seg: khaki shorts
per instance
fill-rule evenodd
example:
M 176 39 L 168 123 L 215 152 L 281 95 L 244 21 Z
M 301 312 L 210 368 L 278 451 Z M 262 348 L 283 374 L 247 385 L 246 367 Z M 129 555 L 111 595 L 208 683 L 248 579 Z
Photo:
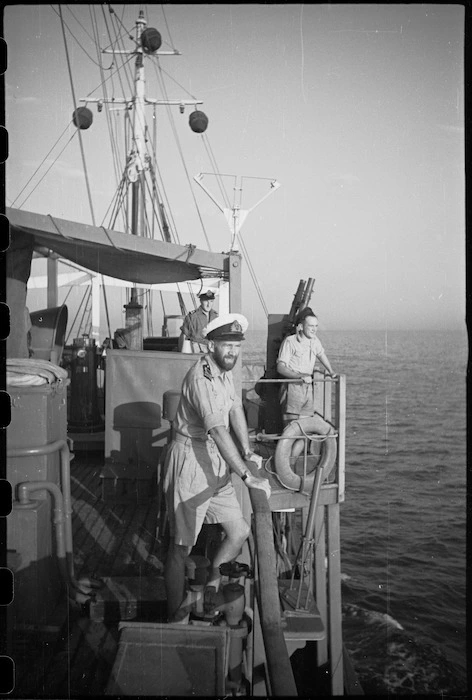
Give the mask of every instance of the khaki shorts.
M 165 463 L 165 472 L 163 486 L 166 497 L 170 534 L 176 544 L 191 547 L 196 543 L 199 533 L 204 522 L 212 524 L 239 520 L 243 517 L 241 509 L 232 484 L 229 469 L 221 456 L 215 443 L 209 440 L 205 442 L 193 440 L 189 438 L 180 438 L 172 441 L 167 453 Z
M 300 385 L 296 384 L 290 384 L 283 387 L 280 394 L 280 402 L 283 413 L 294 414 L 301 416 L 312 416 L 315 412 L 313 392 L 313 385 L 304 383 Z

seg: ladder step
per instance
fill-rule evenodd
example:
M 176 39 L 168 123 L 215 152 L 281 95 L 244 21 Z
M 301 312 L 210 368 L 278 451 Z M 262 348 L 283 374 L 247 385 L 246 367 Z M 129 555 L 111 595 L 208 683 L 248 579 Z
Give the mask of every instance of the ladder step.
M 292 588 L 290 580 L 278 580 L 282 617 L 284 624 L 284 636 L 286 641 L 299 640 L 319 640 L 324 639 L 326 634 L 323 622 L 315 601 L 311 597 L 307 609 L 296 608 L 299 582 L 295 581 Z M 305 601 L 307 597 L 306 585 L 302 587 L 301 601 Z
M 296 640 L 320 640 L 325 638 L 325 629 L 318 611 L 316 613 L 306 612 L 286 611 L 283 615 L 283 619 L 287 626 L 284 629 L 284 636 L 287 641 Z

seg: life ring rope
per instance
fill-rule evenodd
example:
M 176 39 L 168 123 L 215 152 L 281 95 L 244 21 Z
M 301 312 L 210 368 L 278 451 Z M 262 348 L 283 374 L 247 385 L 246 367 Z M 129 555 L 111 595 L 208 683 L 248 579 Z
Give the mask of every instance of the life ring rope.
M 269 474 L 274 476 L 285 489 L 297 492 L 300 490 L 298 488 L 294 488 L 284 483 L 283 482 L 279 476 L 276 471 L 273 471 L 268 468 L 269 463 L 271 462 L 273 458 L 271 454 L 266 461 L 264 468 Z
M 323 441 L 329 438 L 333 437 L 337 437 L 339 435 L 336 433 L 328 433 L 324 435 L 309 433 L 306 432 L 303 427 L 299 420 L 296 420 L 297 425 L 298 425 L 303 436 L 308 439 L 314 441 Z M 300 439 L 302 436 L 294 436 L 293 440 L 294 439 Z

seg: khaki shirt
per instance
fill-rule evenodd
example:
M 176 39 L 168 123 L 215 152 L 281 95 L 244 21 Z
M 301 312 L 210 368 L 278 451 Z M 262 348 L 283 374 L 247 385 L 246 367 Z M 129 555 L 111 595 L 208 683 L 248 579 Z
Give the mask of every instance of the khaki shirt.
M 283 341 L 279 350 L 278 361 L 282 362 L 289 368 L 298 372 L 311 375 L 313 373 L 317 357 L 324 352 L 323 346 L 318 338 L 311 339 L 304 337 L 300 338 L 297 334 L 293 334 L 286 337 Z
M 187 314 L 181 327 L 181 331 L 189 340 L 199 342 L 199 343 L 206 342 L 202 335 L 202 330 L 207 326 L 209 322 L 216 318 L 218 314 L 212 308 L 207 315 L 201 306 L 195 310 Z
M 232 408 L 241 404 L 241 399 L 236 393 L 231 370 L 227 372 L 220 369 L 210 355 L 205 355 L 197 361 L 184 378 L 181 391 L 182 395 L 173 425 L 175 430 L 182 435 L 201 440 L 213 439 L 208 435 L 210 429 L 218 426 L 229 427 L 229 414 Z

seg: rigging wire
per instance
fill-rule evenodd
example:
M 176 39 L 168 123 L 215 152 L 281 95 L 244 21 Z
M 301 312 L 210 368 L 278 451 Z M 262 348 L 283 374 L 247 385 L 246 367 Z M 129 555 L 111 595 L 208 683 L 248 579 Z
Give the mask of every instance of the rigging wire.
M 110 139 L 116 162 L 116 171 L 118 180 L 118 173 L 122 171 L 121 165 L 125 160 L 120 151 L 118 135 L 118 120 L 114 120 L 114 124 L 109 120 L 109 129 Z M 118 75 L 120 88 L 123 95 L 125 92 L 121 77 L 121 70 L 125 73 L 126 82 L 131 93 L 132 79 L 129 63 L 133 57 L 133 53 L 125 59 L 118 54 L 117 55 L 121 61 L 121 65 L 116 72 Z M 102 5 L 102 14 L 108 37 L 110 42 L 110 46 L 114 47 L 120 45 L 121 36 L 117 33 L 113 20 L 113 15 L 114 11 L 111 10 L 111 29 L 110 29 L 107 16 Z M 126 133 L 126 123 L 127 111 L 125 108 L 125 117 L 123 127 L 124 132 Z M 106 108 L 107 116 L 111 112 L 107 102 Z M 111 82 L 113 94 L 115 92 L 113 80 Z
M 240 231 L 238 231 L 238 235 L 240 242 L 244 258 L 248 267 L 249 272 L 257 293 L 266 317 L 268 317 L 268 309 L 266 304 L 252 264 L 251 260 Z M 219 171 L 216 161 L 207 136 L 205 136 L 204 141 L 208 156 L 215 172 L 216 180 L 227 208 L 231 208 L 228 195 L 227 195 L 223 180 L 223 177 Z M 234 188 L 235 192 L 233 200 L 233 209 L 237 207 L 240 211 L 242 204 L 242 186 L 239 190 L 239 201 L 236 203 L 236 178 L 234 178 L 235 184 Z
M 108 23 L 107 18 L 103 4 L 104 3 L 100 3 L 102 11 L 102 15 L 104 20 L 105 25 L 107 28 L 107 32 L 109 35 Z M 113 25 L 113 15 L 117 13 L 109 6 L 108 8 L 109 10 L 108 14 L 110 15 L 110 21 Z M 116 40 L 123 39 L 123 34 L 121 33 L 116 35 Z M 109 50 L 113 43 L 111 40 L 111 43 L 106 46 L 104 50 Z M 123 17 L 127 6 L 123 6 L 122 11 L 122 17 Z M 125 28 L 125 34 L 129 36 L 131 31 Z M 123 24 L 121 19 L 120 21 L 122 25 Z
M 128 38 L 136 44 L 136 39 L 132 36 L 131 31 L 133 30 L 128 30 L 125 26 L 122 21 L 118 16 L 114 9 L 109 4 L 109 13 L 113 16 L 117 18 L 118 22 L 121 26 L 124 31 L 128 36 Z
M 62 10 L 59 4 L 59 12 L 61 19 L 61 25 L 63 34 L 66 57 L 68 68 L 70 84 L 74 109 L 77 109 L 77 104 L 73 82 L 70 60 L 66 36 L 62 16 Z M 90 207 L 93 225 L 95 226 L 95 218 L 94 214 L 87 168 L 86 165 L 81 133 L 81 129 L 77 126 L 77 131 L 79 136 L 80 148 L 81 152 L 87 191 Z
M 132 60 L 133 56 L 132 54 L 126 58 L 121 57 L 124 65 L 115 67 L 115 69 L 110 75 L 106 77 L 104 81 L 95 86 L 87 95 L 87 97 L 92 97 L 93 93 L 102 87 L 104 83 L 109 81 L 113 82 L 113 77 L 121 72 L 124 66 Z
M 161 66 L 160 67 L 160 71 L 164 74 L 182 90 L 193 100 L 197 101 L 197 97 L 191 93 L 180 83 L 170 74 Z
M 62 303 L 64 305 L 66 304 L 67 300 L 70 295 L 72 291 L 72 286 L 70 286 L 68 291 L 65 297 L 65 298 Z
M 94 211 L 87 168 L 86 163 L 82 137 L 80 128 L 77 127 L 85 179 L 86 181 L 86 186 L 90 207 L 92 222 L 95 227 L 96 225 Z M 67 40 L 64 26 L 61 5 L 58 6 L 61 20 L 61 25 L 63 36 L 67 63 L 74 109 L 76 109 L 77 104 L 74 87 Z M 105 302 L 108 328 L 110 337 L 111 337 L 111 329 L 108 314 L 108 306 Z
M 87 312 L 89 308 L 89 302 L 91 301 L 92 293 L 92 287 L 89 287 L 87 298 L 87 301 L 84 307 L 83 313 L 78 327 L 80 333 L 80 330 L 85 329 L 84 321 L 85 315 Z
M 67 345 L 74 326 L 76 322 L 78 316 L 80 312 L 85 299 L 87 294 L 92 292 L 91 291 L 91 287 L 87 287 L 84 291 L 84 295 L 83 293 L 82 299 L 79 305 L 75 316 L 69 329 L 69 332 L 66 338 L 65 345 Z
M 102 81 L 104 94 L 107 98 L 107 94 L 103 71 L 104 69 L 99 50 L 99 35 L 97 21 L 94 9 L 89 7 L 89 11 L 93 34 L 93 38 L 97 53 L 98 64 Z M 104 303 L 109 337 L 111 337 L 111 327 L 109 315 L 108 300 L 107 292 L 103 274 L 101 276 L 102 286 L 101 284 Z M 118 177 L 118 164 L 116 148 L 113 148 L 113 140 L 112 143 L 112 158 L 115 169 L 115 176 Z M 110 118 L 109 111 L 106 110 L 107 125 L 110 132 Z M 111 65 L 114 65 L 114 59 Z
M 111 21 L 112 29 L 115 37 L 114 41 L 108 31 L 110 41 L 112 46 L 115 45 L 117 49 L 126 51 L 123 37 L 117 30 L 112 18 L 116 17 L 121 24 L 122 24 L 114 11 L 110 8 L 111 12 L 110 13 L 112 17 Z M 133 76 L 128 65 L 135 54 L 134 53 L 129 55 L 127 59 L 122 58 L 121 54 L 117 54 L 118 58 L 121 58 L 123 71 L 125 75 L 129 90 L 132 92 L 133 82 Z M 136 44 L 134 37 L 128 33 L 128 38 Z M 120 87 L 124 95 L 125 91 L 120 79 Z M 121 79 L 121 74 L 119 71 L 119 75 Z
M 173 120 L 172 112 L 169 105 L 167 105 L 167 110 L 171 127 L 172 129 L 182 163 L 192 195 L 193 200 L 196 208 L 197 214 L 201 224 L 203 233 L 208 247 L 208 250 L 211 251 L 211 247 L 200 211 L 197 202 L 194 191 L 191 185 L 191 181 L 185 161 L 181 145 L 176 128 L 174 118 Z M 160 64 L 158 60 L 152 65 L 154 65 L 157 77 L 166 100 L 169 100 L 166 87 L 161 73 L 160 75 Z
M 268 308 L 266 304 L 259 284 L 246 247 L 240 231 L 238 234 L 241 245 L 248 268 L 259 298 L 266 317 L 269 315 Z
M 80 41 L 76 37 L 68 25 L 62 17 L 60 13 L 55 9 L 53 5 L 50 6 L 56 14 L 61 18 L 61 21 L 67 29 L 72 37 L 81 49 L 91 61 L 93 64 L 98 65 L 94 59 L 90 55 L 82 45 Z M 70 7 L 66 8 L 69 10 L 76 21 L 78 22 L 89 38 L 91 38 L 87 31 L 80 22 L 74 15 Z M 113 62 L 109 67 L 104 70 L 110 70 L 113 66 Z
M 153 128 L 151 140 L 151 147 L 153 151 L 154 159 L 156 161 L 156 155 L 155 146 L 157 142 L 157 128 L 156 109 L 156 105 L 153 105 L 153 115 L 152 119 L 153 123 Z M 155 180 L 155 173 L 151 171 L 152 182 L 153 188 L 153 194 L 158 200 L 157 184 Z M 153 239 L 155 230 L 154 225 L 155 220 L 153 217 L 151 235 Z M 157 218 L 159 228 L 161 231 L 160 219 L 161 218 Z M 154 161 L 150 160 L 151 164 Z M 164 228 L 162 224 L 162 229 Z M 163 229 L 162 234 L 163 236 Z
M 23 206 L 39 185 L 44 179 L 47 174 L 57 161 L 60 156 L 76 134 L 75 130 L 62 149 L 34 187 L 23 201 L 18 207 L 19 209 Z M 56 142 L 42 161 L 38 167 L 29 179 L 15 199 L 10 206 L 14 206 L 15 203 L 19 198 L 23 192 L 45 162 L 49 155 L 58 143 L 64 134 L 69 128 L 72 122 L 71 120 Z
M 165 24 L 169 38 L 171 43 L 170 44 L 171 48 L 175 51 L 175 45 L 172 38 L 165 11 L 164 6 L 165 5 L 161 4 L 161 8 L 164 19 Z
M 203 133 L 203 140 L 204 144 L 209 160 L 214 171 L 214 173 L 219 189 L 227 208 L 231 208 L 229 196 L 228 195 L 224 183 L 223 178 L 220 172 L 207 135 Z M 236 176 L 233 181 L 236 183 Z
M 89 7 L 92 24 L 100 71 L 100 76 L 102 80 L 104 98 L 108 100 L 108 94 L 103 75 L 102 63 L 99 50 L 99 37 L 97 21 L 95 13 L 95 8 Z M 112 154 L 115 171 L 115 176 L 119 182 L 120 175 L 119 162 L 119 155 L 116 141 L 112 137 L 112 128 L 110 114 L 108 108 L 105 111 L 108 129 L 110 136 Z
M 126 186 L 126 173 L 123 173 L 121 181 L 114 196 L 111 201 L 107 210 L 103 218 L 102 225 L 103 225 L 106 218 L 111 209 L 112 210 L 110 215 L 108 227 L 114 229 L 117 218 L 123 205 L 125 199 L 124 195 L 127 193 L 125 192 Z

